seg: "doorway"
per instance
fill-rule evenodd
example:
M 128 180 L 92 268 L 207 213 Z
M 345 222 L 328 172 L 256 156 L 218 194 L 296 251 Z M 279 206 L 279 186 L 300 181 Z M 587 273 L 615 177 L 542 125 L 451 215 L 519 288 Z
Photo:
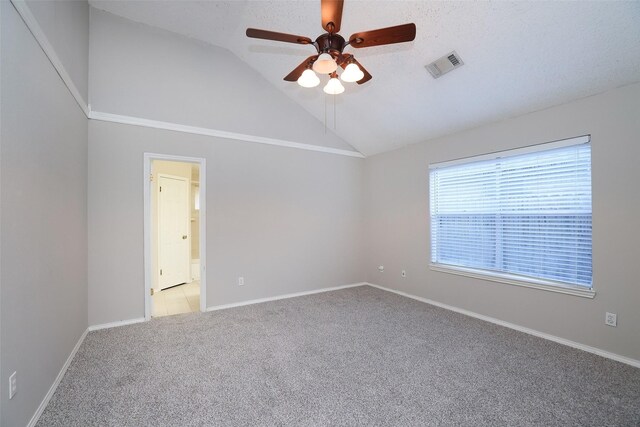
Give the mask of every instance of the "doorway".
M 145 153 L 144 159 L 145 177 L 145 301 L 145 319 L 189 312 L 205 311 L 206 306 L 205 243 L 205 159 Z

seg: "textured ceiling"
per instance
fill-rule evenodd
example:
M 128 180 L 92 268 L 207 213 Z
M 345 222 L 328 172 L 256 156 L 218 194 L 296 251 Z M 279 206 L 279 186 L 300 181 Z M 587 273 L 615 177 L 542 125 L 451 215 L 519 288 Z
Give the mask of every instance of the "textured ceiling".
M 345 0 L 341 34 L 346 37 L 355 32 L 412 22 L 418 26 L 415 42 L 362 49 L 347 48 L 374 77 L 362 86 L 347 83 L 345 93 L 327 101 L 320 87 L 305 89 L 281 79 L 314 51 L 313 47 L 246 38 L 246 27 L 252 27 L 307 36 L 314 39 L 321 34 L 320 1 L 92 1 L 90 5 L 129 19 L 165 29 L 227 48 L 259 72 L 271 83 L 320 120 L 326 120 L 336 133 L 367 156 L 468 128 L 556 105 L 640 80 L 640 2 L 523 2 L 503 2 L 365 1 Z M 436 80 L 425 70 L 424 65 L 453 50 L 457 51 L 466 65 Z

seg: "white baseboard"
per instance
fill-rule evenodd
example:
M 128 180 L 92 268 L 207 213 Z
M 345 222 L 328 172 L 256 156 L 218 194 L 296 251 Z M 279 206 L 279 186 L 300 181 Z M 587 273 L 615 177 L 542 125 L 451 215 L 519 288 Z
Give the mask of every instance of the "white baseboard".
M 205 311 L 207 312 L 243 306 L 278 300 L 325 292 L 367 285 L 364 281 L 358 283 L 350 284 L 327 288 L 323 288 L 314 290 L 287 294 L 264 298 L 244 301 L 233 303 L 207 307 Z M 138 318 L 89 326 L 88 330 L 91 331 L 116 327 L 145 322 L 146 321 L 144 317 Z
M 89 330 L 86 329 L 81 336 L 71 352 L 44 398 L 38 407 L 36 411 L 27 425 L 27 427 L 34 427 L 37 423 L 39 419 L 57 388 L 68 368 L 85 338 Z
M 287 294 L 271 297 L 209 307 L 205 310 L 208 312 L 284 299 L 362 286 L 369 286 L 462 314 L 535 336 L 591 353 L 636 367 L 640 368 L 640 361 L 586 345 L 504 321 L 418 296 L 366 282 L 352 284 Z M 55 380 L 26 427 L 34 427 L 52 397 L 88 332 L 103 329 L 145 322 L 144 318 L 132 319 L 91 326 L 85 330 L 68 357 Z
M 640 368 L 640 360 L 633 359 L 590 346 L 566 339 L 528 328 L 515 324 L 497 319 L 460 308 L 410 294 L 370 283 L 366 283 L 367 285 L 419 301 L 435 306 L 462 314 L 502 326 L 525 333 L 561 344 L 591 353 L 636 367 Z
M 327 288 L 323 288 L 309 291 L 300 292 L 287 294 L 271 297 L 249 300 L 240 302 L 207 307 L 206 311 L 208 312 L 249 305 L 262 303 L 272 301 L 297 297 L 338 290 L 361 286 L 368 285 L 364 281 L 359 283 L 357 283 L 339 286 Z
M 110 328 L 122 326 L 139 323 L 145 322 L 147 320 L 143 317 L 137 318 L 119 321 L 102 324 L 95 325 L 89 326 L 88 330 L 93 331 Z

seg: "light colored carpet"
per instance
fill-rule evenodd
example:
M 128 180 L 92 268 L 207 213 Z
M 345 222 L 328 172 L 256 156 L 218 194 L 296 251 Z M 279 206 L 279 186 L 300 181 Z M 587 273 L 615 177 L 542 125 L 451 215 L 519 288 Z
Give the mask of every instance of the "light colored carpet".
M 155 319 L 150 322 L 89 333 L 40 420 L 38 426 L 76 426 L 341 425 L 462 425 L 621 426 L 640 425 L 640 369 L 366 286 L 202 314 L 188 314 Z

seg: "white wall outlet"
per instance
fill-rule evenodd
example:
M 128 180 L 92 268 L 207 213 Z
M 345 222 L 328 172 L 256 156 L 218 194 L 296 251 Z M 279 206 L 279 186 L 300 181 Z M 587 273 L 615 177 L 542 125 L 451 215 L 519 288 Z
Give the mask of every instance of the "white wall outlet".
M 406 270 L 402 270 L 401 272 L 401 276 L 402 278 L 406 278 Z
M 12 399 L 17 392 L 17 372 L 14 371 L 11 375 L 9 379 L 10 384 L 9 391 L 9 399 Z
M 605 320 L 605 324 L 609 326 L 616 327 L 617 325 L 617 314 L 613 313 L 606 312 Z
M 244 284 L 244 277 L 240 276 L 242 277 L 238 277 L 238 284 L 239 286 L 243 286 Z
M 381 265 L 377 267 L 379 268 L 378 269 L 380 273 L 384 272 L 384 267 L 385 266 Z

